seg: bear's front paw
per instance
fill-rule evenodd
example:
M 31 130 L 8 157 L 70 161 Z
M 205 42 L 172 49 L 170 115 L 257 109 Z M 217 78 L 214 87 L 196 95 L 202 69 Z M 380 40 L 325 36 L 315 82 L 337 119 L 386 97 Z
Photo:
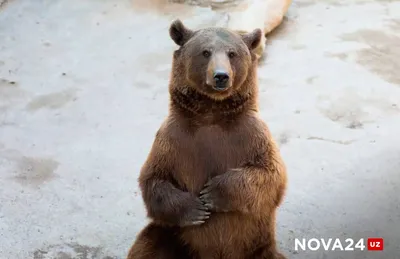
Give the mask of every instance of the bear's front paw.
M 184 213 L 179 223 L 180 228 L 181 227 L 194 226 L 203 224 L 209 218 L 211 213 L 208 210 L 208 209 L 202 202 L 199 198 L 195 198 L 187 208 L 186 208 Z
M 209 210 L 217 212 L 228 212 L 232 210 L 230 205 L 229 196 L 224 186 L 223 181 L 222 182 L 220 176 L 216 176 L 205 184 L 204 188 L 200 191 L 200 199 Z

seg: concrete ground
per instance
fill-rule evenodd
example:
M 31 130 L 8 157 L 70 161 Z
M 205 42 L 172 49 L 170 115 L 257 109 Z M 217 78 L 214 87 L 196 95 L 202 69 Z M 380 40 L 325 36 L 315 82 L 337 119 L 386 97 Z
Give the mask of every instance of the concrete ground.
M 180 17 L 191 28 L 212 26 L 219 18 L 206 9 L 180 10 L 167 15 L 134 7 L 131 1 L 61 0 L 5 0 L 0 9 L 0 259 L 65 259 L 70 258 L 89 259 L 124 258 L 137 233 L 147 222 L 137 182 L 139 170 L 147 155 L 156 131 L 168 111 L 168 95 L 167 88 L 172 51 L 176 48 L 168 36 L 168 25 L 173 18 Z M 295 0 L 283 25 L 268 40 L 267 57 L 259 69 L 261 112 L 279 143 L 288 168 L 289 187 L 285 202 L 279 210 L 277 232 L 280 247 L 289 258 L 325 259 L 400 258 L 400 2 L 395 0 Z M 295 251 L 294 238 L 339 238 L 346 247 L 346 238 L 358 238 L 384 237 L 384 252 L 357 251 L 345 251 Z

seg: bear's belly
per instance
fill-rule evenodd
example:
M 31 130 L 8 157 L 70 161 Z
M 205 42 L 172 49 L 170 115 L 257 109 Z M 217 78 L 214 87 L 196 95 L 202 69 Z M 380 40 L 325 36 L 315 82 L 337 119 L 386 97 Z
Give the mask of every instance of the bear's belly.
M 232 212 L 230 213 L 218 213 L 212 214 L 208 221 L 202 225 L 198 226 L 190 227 L 183 229 L 181 236 L 184 242 L 190 245 L 190 247 L 200 255 L 200 258 L 217 259 L 242 259 L 247 257 L 252 251 L 252 247 L 260 243 L 263 235 L 262 229 L 264 228 L 262 222 L 258 221 L 254 218 L 250 216 Z

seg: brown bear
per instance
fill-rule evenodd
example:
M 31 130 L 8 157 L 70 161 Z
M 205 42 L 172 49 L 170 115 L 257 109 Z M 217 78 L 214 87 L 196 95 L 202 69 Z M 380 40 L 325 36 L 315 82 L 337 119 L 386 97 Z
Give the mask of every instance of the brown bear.
M 259 28 L 242 36 L 236 32 L 218 27 L 202 29 L 194 31 L 186 28 L 179 19 L 171 24 L 169 32 L 172 39 L 180 48 L 173 53 L 172 73 L 169 86 L 170 98 L 170 108 L 168 116 L 158 131 L 148 157 L 140 172 L 139 182 L 143 198 L 151 223 L 140 232 L 129 252 L 128 259 L 266 259 L 286 258 L 277 250 L 275 236 L 275 213 L 284 196 L 287 180 L 284 162 L 267 126 L 259 117 L 258 106 L 257 60 L 253 51 L 257 48 L 263 35 Z

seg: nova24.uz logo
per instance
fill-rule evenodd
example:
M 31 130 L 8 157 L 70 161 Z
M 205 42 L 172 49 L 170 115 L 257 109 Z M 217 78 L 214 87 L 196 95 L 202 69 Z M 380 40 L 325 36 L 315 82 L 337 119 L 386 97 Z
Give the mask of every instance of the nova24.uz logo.
M 366 247 L 368 251 L 382 251 L 384 244 L 383 238 L 368 238 L 366 242 L 368 246 L 365 246 L 365 238 L 358 239 L 360 240 L 355 241 L 351 238 L 345 239 L 343 243 L 342 240 L 338 238 L 330 238 L 326 239 L 324 238 L 316 239 L 318 238 L 304 239 L 306 238 L 301 239 L 295 238 L 295 251 L 303 250 L 304 251 L 308 250 L 315 251 L 322 249 L 325 251 L 353 251 L 358 250 L 363 251 Z

